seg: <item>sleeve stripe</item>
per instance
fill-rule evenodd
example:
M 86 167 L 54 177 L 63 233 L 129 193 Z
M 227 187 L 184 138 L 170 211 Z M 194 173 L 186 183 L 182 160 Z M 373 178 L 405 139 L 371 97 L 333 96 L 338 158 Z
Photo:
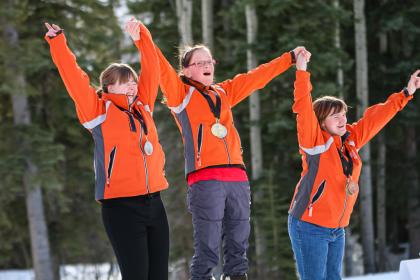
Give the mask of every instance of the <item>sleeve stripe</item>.
M 108 111 L 108 109 L 111 103 L 111 101 L 107 101 L 106 104 L 106 109 L 105 114 L 100 115 L 94 119 L 89 121 L 82 124 L 86 129 L 92 129 L 104 122 L 106 120 L 106 116 Z
M 305 148 L 301 146 L 300 147 L 304 152 L 310 155 L 314 155 L 321 154 L 325 152 L 329 149 L 331 145 L 334 141 L 333 137 L 330 137 L 327 142 L 323 145 L 319 145 L 312 148 Z
M 181 104 L 179 106 L 173 107 L 169 107 L 169 109 L 173 112 L 177 114 L 181 113 L 186 107 L 189 103 L 193 92 L 195 89 L 196 88 L 191 86 L 188 93 L 185 97 Z

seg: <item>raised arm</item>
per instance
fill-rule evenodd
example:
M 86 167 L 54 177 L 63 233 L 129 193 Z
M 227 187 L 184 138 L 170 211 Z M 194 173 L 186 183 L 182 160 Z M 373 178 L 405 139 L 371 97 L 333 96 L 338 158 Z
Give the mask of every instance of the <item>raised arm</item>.
M 155 45 L 156 52 L 158 57 L 160 68 L 160 86 L 163 93 L 166 99 L 167 105 L 170 107 L 176 107 L 180 105 L 183 101 L 186 95 L 187 86 L 182 82 L 179 76 L 175 70 L 167 60 L 159 48 Z
M 295 55 L 303 49 L 303 47 L 299 47 L 292 51 L 285 53 L 269 62 L 261 65 L 245 73 L 236 75 L 233 79 L 227 80 L 218 84 L 226 91 L 229 98 L 230 104 L 232 107 L 234 106 L 247 97 L 255 91 L 264 87 L 274 78 L 287 70 L 295 61 Z
M 56 25 L 50 25 L 46 23 L 48 30 L 45 37 L 50 46 L 50 50 L 53 61 L 57 67 L 61 77 L 70 96 L 73 100 L 76 106 L 77 113 L 79 120 L 85 128 L 92 129 L 104 120 L 106 110 L 104 104 L 99 99 L 94 88 L 90 86 L 90 81 L 87 75 L 78 65 L 75 57 L 71 50 L 67 47 L 66 39 L 60 27 Z
M 356 141 L 356 147 L 360 149 L 364 145 L 374 137 L 395 115 L 407 105 L 408 101 L 412 99 L 415 92 L 420 86 L 420 78 L 418 77 L 420 70 L 417 70 L 411 77 L 406 88 L 400 92 L 390 95 L 384 103 L 377 104 L 370 107 L 365 111 L 363 117 L 357 122 L 349 126 L 355 135 Z
M 126 32 L 130 35 L 139 51 L 139 58 L 141 66 L 141 71 L 139 74 L 138 91 L 138 95 L 142 103 L 149 106 L 152 113 L 154 109 L 154 106 L 158 91 L 159 83 L 159 65 L 157 56 L 150 32 L 148 30 L 141 22 L 133 18 L 127 22 L 125 28 Z
M 318 146 L 325 145 L 324 141 L 319 123 L 313 109 L 311 93 L 312 87 L 310 80 L 310 73 L 306 71 L 307 69 L 307 61 L 309 61 L 310 54 L 305 55 L 304 53 L 298 55 L 296 65 L 297 69 L 296 74 L 296 79 L 294 85 L 294 103 L 292 108 L 294 113 L 296 113 L 298 140 L 300 147 L 307 152 L 309 152 Z

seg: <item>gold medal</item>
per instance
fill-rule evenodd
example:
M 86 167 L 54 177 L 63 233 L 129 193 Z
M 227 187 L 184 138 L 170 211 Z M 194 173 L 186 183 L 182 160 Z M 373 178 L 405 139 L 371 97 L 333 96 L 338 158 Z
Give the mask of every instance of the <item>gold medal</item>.
M 144 143 L 143 149 L 146 155 L 150 156 L 153 152 L 153 147 L 152 143 L 148 140 L 146 140 L 145 145 Z
M 212 125 L 211 130 L 212 134 L 217 137 L 221 139 L 227 136 L 227 131 L 226 127 L 218 122 L 216 122 L 216 123 Z

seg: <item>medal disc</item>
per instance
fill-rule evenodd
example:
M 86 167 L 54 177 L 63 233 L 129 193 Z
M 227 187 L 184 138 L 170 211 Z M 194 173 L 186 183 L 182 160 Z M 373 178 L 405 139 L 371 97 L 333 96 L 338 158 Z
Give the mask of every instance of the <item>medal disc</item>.
M 357 192 L 359 188 L 358 184 L 354 181 L 350 179 L 348 183 L 346 185 L 346 192 L 350 195 L 352 195 Z
M 151 155 L 153 152 L 153 147 L 152 143 L 148 140 L 146 140 L 146 141 L 143 148 L 146 155 Z
M 217 137 L 222 139 L 223 138 L 227 135 L 227 130 L 225 126 L 219 123 L 216 123 L 212 125 L 211 130 L 212 134 Z

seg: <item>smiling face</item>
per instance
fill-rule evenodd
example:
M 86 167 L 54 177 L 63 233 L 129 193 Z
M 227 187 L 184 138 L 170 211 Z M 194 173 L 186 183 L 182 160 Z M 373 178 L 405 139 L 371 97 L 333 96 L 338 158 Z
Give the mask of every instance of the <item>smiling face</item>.
M 332 135 L 343 136 L 346 132 L 346 127 L 347 121 L 346 112 L 344 109 L 339 112 L 335 113 L 333 112 L 327 116 L 321 125 L 321 127 L 331 134 Z
M 214 78 L 215 62 L 209 50 L 205 47 L 202 47 L 191 50 L 192 54 L 187 53 L 185 56 L 187 61 L 183 63 L 182 73 L 187 77 L 193 80 L 201 83 L 206 86 L 212 85 Z
M 322 129 L 326 131 L 332 135 L 343 136 L 346 132 L 347 117 L 346 116 L 347 110 L 347 106 L 344 101 L 338 98 L 330 96 L 327 96 L 316 99 L 313 103 L 313 109 L 320 125 Z
M 129 65 L 125 64 L 113 63 L 106 68 L 100 75 L 100 81 L 101 87 L 105 92 L 115 94 L 121 94 L 126 95 L 130 105 L 134 100 L 138 92 L 137 85 L 138 78 L 136 73 Z
M 129 104 L 132 104 L 136 95 L 137 95 L 137 83 L 132 76 L 131 76 L 127 82 L 120 83 L 120 81 L 117 81 L 116 83 L 108 85 L 108 92 L 114 94 L 121 94 L 126 95 L 129 101 Z

